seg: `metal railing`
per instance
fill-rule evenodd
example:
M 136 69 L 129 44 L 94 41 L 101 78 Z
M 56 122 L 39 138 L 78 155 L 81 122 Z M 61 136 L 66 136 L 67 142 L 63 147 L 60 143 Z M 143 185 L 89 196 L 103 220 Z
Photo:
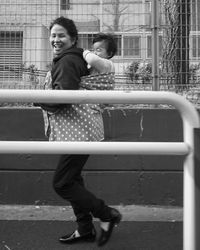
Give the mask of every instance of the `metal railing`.
M 164 104 L 173 105 L 179 112 L 182 118 L 183 124 L 183 142 L 58 142 L 36 141 L 0 141 L 0 154 L 24 153 L 39 154 L 57 154 L 68 153 L 73 154 L 77 153 L 90 154 L 138 154 L 161 155 L 185 155 L 184 166 L 184 244 L 184 250 L 198 250 L 200 249 L 197 245 L 197 235 L 196 228 L 198 222 L 194 219 L 197 212 L 197 202 L 196 198 L 197 189 L 195 181 L 194 146 L 194 128 L 200 128 L 200 121 L 198 113 L 192 104 L 182 97 L 174 93 L 167 92 L 147 91 L 82 91 L 64 90 L 60 91 L 52 90 L 0 90 L 0 102 L 21 102 L 66 103 L 110 103 L 117 104 L 121 103 L 128 104 Z

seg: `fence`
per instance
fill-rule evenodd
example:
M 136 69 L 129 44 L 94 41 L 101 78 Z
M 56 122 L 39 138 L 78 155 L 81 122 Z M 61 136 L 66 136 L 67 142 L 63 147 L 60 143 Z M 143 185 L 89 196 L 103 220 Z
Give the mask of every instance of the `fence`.
M 116 70 L 116 89 L 150 90 L 156 89 L 171 91 L 184 95 L 195 104 L 199 106 L 200 67 L 199 63 L 200 51 L 200 2 L 196 0 L 189 0 L 185 1 L 177 0 L 101 0 L 97 1 L 89 0 L 34 0 L 30 2 L 25 0 L 0 0 L 1 5 L 0 12 L 0 88 L 41 88 L 46 73 L 49 69 L 52 57 L 48 40 L 49 34 L 48 28 L 51 21 L 60 15 L 70 17 L 76 22 L 79 32 L 79 46 L 90 49 L 94 35 L 99 32 L 111 32 L 115 34 L 118 47 L 118 53 L 113 59 Z M 184 205 L 189 206 L 185 218 L 185 249 L 193 250 L 196 237 L 194 227 L 195 223 L 194 200 L 194 175 L 191 179 L 188 161 L 193 153 L 189 151 L 187 144 L 182 143 L 173 145 L 169 144 L 170 153 L 189 154 L 186 161 L 185 182 L 189 191 L 185 193 L 185 201 Z M 22 101 L 9 90 L 5 96 L 1 95 L 1 102 L 14 102 Z M 139 95 L 156 96 L 154 92 L 146 94 L 136 92 L 131 94 L 131 101 L 128 97 L 125 104 L 132 103 Z M 12 142 L 3 142 L 4 146 L 0 149 L 15 152 L 20 149 L 15 145 L 11 148 Z M 157 144 L 157 148 L 154 148 L 154 152 L 166 152 L 166 145 Z M 34 91 L 25 91 L 26 98 L 33 101 Z M 193 146 L 191 127 L 185 137 Z M 133 154 L 134 144 L 126 144 L 125 150 Z M 121 100 L 126 95 L 120 91 L 114 94 Z M 191 115 L 189 111 L 185 128 L 189 128 Z M 199 122 L 195 119 L 195 126 L 199 127 Z M 28 149 L 32 152 L 34 145 Z M 115 143 L 117 152 L 119 145 Z M 96 96 L 95 101 L 101 102 Z M 111 102 L 115 103 L 114 96 Z M 186 112 L 181 108 L 184 115 Z M 158 94 L 164 98 L 162 93 Z M 141 144 L 143 150 L 145 145 Z M 72 101 L 75 101 L 75 94 Z M 39 101 L 44 101 L 42 97 Z M 136 148 L 140 145 L 136 144 Z
M 49 69 L 52 57 L 49 42 L 49 33 L 48 28 L 51 21 L 61 15 L 71 18 L 75 21 L 79 31 L 79 45 L 84 48 L 90 48 L 94 35 L 99 32 L 111 32 L 115 34 L 118 47 L 117 55 L 113 59 L 116 70 L 116 89 L 151 90 L 161 90 L 172 91 L 183 95 L 199 107 L 200 63 L 199 65 L 200 49 L 200 2 L 197 0 L 189 0 L 185 1 L 177 0 L 100 0 L 96 1 L 90 0 L 34 0 L 30 2 L 23 0 L 17 0 L 11 1 L 1 0 L 0 19 L 0 84 L 1 88 L 28 88 L 32 89 L 41 87 L 46 73 Z M 185 94 L 189 91 L 189 95 Z

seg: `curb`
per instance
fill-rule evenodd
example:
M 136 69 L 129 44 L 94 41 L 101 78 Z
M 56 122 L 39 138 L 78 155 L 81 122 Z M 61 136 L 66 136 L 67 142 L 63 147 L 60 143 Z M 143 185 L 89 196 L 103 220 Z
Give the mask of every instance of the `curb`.
M 59 221 L 73 221 L 75 220 L 71 206 L 55 206 L 23 205 L 0 205 L 0 220 L 28 220 L 30 221 L 35 220 L 50 221 L 48 220 Z M 125 206 L 119 205 L 121 206 L 112 206 L 119 210 L 123 217 L 121 221 L 165 221 L 170 222 L 183 221 L 183 207 L 165 207 L 151 206 L 129 205 Z

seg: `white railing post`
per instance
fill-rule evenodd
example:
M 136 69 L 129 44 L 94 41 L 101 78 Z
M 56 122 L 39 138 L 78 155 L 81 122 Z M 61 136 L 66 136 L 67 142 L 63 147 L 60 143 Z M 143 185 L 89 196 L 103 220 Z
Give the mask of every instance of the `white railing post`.
M 199 238 L 200 232 L 200 193 L 200 177 L 199 179 L 200 173 L 200 128 L 196 128 L 195 130 L 194 128 L 194 159 L 195 177 L 195 205 L 196 203 L 195 210 L 195 223 L 196 221 L 195 233 L 196 241 L 195 239 L 196 245 L 196 249 L 200 249 L 200 236 Z
M 183 209 L 184 207 L 183 216 L 183 249 L 186 250 L 198 250 L 196 247 L 195 224 L 196 226 L 195 217 L 195 176 L 194 169 L 195 171 L 194 158 L 194 141 L 193 134 L 191 129 L 187 123 L 185 123 L 184 132 L 184 139 L 190 146 L 191 144 L 192 149 L 189 154 L 185 157 L 184 162 L 184 164 L 183 169 L 184 167 L 183 176 L 183 184 L 184 182 L 183 193 L 184 197 L 183 198 Z
M 183 244 L 184 250 L 199 250 L 200 248 L 197 244 L 197 236 L 196 227 L 200 227 L 199 222 L 195 220 L 200 217 L 200 210 L 197 206 L 196 201 L 199 188 L 196 187 L 195 178 L 194 153 L 194 128 L 200 128 L 200 121 L 198 113 L 191 103 L 190 103 L 184 98 L 176 94 L 168 92 L 148 91 L 70 91 L 64 90 L 60 91 L 50 90 L 0 90 L 0 102 L 21 102 L 68 103 L 109 103 L 146 104 L 166 104 L 174 106 L 180 112 L 183 122 L 183 126 L 184 142 L 174 143 L 176 142 L 168 143 L 164 142 L 158 143 L 153 142 L 149 143 L 133 142 L 44 142 L 38 141 L 32 142 L 0 141 L 0 153 L 37 153 L 41 154 L 50 153 L 75 153 L 80 152 L 88 154 L 91 153 L 100 153 L 139 154 L 152 154 L 156 155 L 161 154 L 173 154 L 186 155 L 184 163 L 184 240 Z

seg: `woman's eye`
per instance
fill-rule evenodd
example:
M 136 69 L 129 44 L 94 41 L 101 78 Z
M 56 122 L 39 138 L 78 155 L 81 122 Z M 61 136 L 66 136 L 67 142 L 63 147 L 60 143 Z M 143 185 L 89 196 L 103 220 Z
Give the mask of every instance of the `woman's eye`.
M 57 34 L 53 34 L 52 33 L 51 38 L 56 38 L 56 37 L 60 38 L 64 38 L 66 36 L 64 34 L 60 34 L 56 35 Z
M 60 34 L 59 37 L 61 38 L 65 37 L 65 34 Z

